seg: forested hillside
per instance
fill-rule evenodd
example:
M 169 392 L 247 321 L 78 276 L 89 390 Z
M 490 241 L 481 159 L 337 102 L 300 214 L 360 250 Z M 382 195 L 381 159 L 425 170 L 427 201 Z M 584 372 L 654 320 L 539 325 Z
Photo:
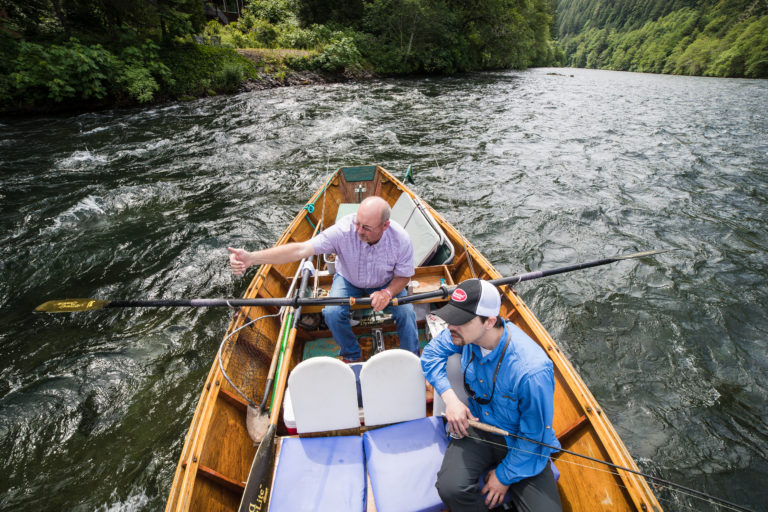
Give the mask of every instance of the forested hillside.
M 602 0 L 560 0 L 558 7 L 558 32 L 568 66 L 646 72 L 729 77 L 768 77 L 768 0 L 616 0 L 609 2 Z
M 237 90 L 245 79 L 283 80 L 290 73 L 335 73 L 341 76 L 423 73 L 448 74 L 459 72 L 562 64 L 565 58 L 556 43 L 555 0 L 315 0 L 246 0 L 237 20 L 224 26 L 216 20 L 206 22 L 201 0 L 0 0 L 0 111 L 51 108 L 75 105 L 79 108 L 144 103 L 164 98 L 184 98 Z M 282 49 L 301 50 L 302 58 L 281 59 L 279 63 L 253 63 L 239 56 L 235 49 L 269 49 L 280 55 Z M 246 51 L 249 56 L 265 53 Z

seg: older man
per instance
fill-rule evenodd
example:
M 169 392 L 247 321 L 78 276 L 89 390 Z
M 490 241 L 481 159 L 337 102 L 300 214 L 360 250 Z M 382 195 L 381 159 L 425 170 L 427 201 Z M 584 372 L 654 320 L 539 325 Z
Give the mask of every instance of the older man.
M 239 276 L 251 265 L 287 263 L 321 253 L 337 253 L 336 269 L 330 295 L 336 297 L 355 297 L 370 296 L 373 311 L 381 311 L 388 305 L 393 297 L 406 295 L 406 286 L 414 273 L 413 246 L 409 236 L 401 226 L 390 219 L 390 207 L 386 201 L 376 196 L 371 196 L 362 201 L 356 214 L 345 216 L 334 225 L 306 242 L 291 243 L 253 252 L 230 248 L 230 264 L 234 273 Z M 340 354 L 345 362 L 361 361 L 361 348 L 350 326 L 350 309 L 348 305 L 324 307 L 323 313 L 324 319 L 340 349 Z M 418 334 L 414 309 L 412 305 L 391 306 L 401 347 L 418 355 Z

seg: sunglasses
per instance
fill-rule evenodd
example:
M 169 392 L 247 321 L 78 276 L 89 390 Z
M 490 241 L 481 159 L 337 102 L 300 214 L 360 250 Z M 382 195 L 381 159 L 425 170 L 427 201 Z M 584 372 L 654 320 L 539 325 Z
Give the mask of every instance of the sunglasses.
M 475 355 L 473 350 L 469 361 L 465 367 L 463 373 L 463 382 L 465 391 L 470 398 L 480 405 L 486 405 L 490 403 L 494 395 L 497 376 L 502 361 L 510 341 L 508 336 L 494 372 L 492 384 L 492 391 L 490 397 L 486 399 L 477 396 L 477 395 L 466 382 L 466 370 L 473 360 Z

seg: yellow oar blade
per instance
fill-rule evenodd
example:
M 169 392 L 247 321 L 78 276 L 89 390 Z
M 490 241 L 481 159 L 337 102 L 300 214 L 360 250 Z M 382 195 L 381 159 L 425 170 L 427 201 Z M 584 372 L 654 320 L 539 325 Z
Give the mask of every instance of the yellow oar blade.
M 101 309 L 112 301 L 107 300 L 87 299 L 62 299 L 56 300 L 48 301 L 34 308 L 36 312 L 57 313 L 66 313 L 82 311 L 89 311 Z

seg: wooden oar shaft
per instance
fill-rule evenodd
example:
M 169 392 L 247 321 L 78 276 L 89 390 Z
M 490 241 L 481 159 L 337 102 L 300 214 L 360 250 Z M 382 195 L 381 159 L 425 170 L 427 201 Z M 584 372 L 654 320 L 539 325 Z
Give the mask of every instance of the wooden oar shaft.
M 275 392 L 270 415 L 270 424 L 277 425 L 286 386 L 288 372 L 286 371 L 288 363 L 291 359 L 295 340 L 298 328 L 297 325 L 301 315 L 301 306 L 294 311 L 291 328 L 282 357 L 282 361 L 278 364 L 277 369 L 278 373 L 275 388 Z M 300 297 L 306 291 L 309 271 L 304 271 L 302 277 L 299 293 Z
M 295 308 L 303 306 L 352 305 L 370 305 L 371 301 L 370 297 L 329 297 L 305 298 L 301 294 L 295 298 L 186 299 L 168 300 L 121 300 L 69 299 L 49 301 L 37 307 L 34 311 L 51 313 L 84 311 L 108 308 L 150 307 L 218 307 L 291 306 Z M 508 285 L 549 276 L 608 264 L 619 261 L 658 254 L 666 251 L 649 251 L 608 258 L 547 270 L 536 271 L 504 278 L 495 279 L 488 281 L 497 286 Z M 443 286 L 438 290 L 392 299 L 392 304 L 396 306 L 437 297 L 447 298 L 457 286 Z
M 275 395 L 270 414 L 270 420 L 267 432 L 259 445 L 254 458 L 239 508 L 239 512 L 250 512 L 254 510 L 267 510 L 272 490 L 272 471 L 274 464 L 276 430 L 287 381 L 287 366 L 292 357 L 297 329 L 297 323 L 301 314 L 300 306 L 293 313 L 293 320 L 281 361 L 277 365 L 278 374 L 275 383 Z M 302 270 L 302 279 L 299 291 L 299 296 L 303 295 L 306 289 L 309 274 L 309 270 Z

